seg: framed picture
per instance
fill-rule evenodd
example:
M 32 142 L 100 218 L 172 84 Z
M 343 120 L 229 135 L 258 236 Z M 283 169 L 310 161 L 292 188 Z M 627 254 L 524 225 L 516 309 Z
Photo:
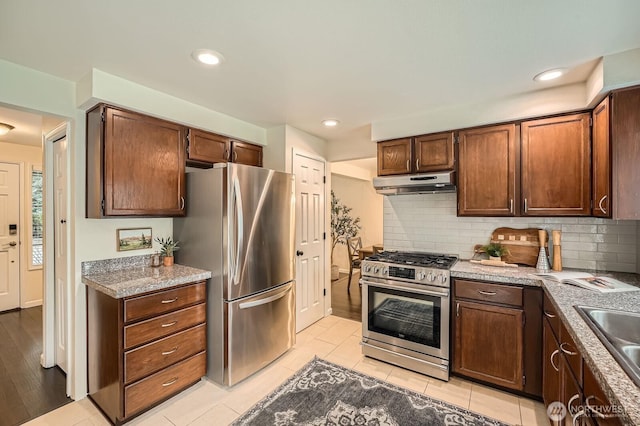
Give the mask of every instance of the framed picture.
M 117 251 L 126 251 L 142 249 L 150 249 L 152 246 L 152 228 L 127 228 L 123 229 L 117 229 Z

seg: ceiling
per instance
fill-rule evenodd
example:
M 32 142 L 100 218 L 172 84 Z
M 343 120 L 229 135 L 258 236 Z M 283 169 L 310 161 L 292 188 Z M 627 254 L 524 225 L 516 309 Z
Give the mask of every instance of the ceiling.
M 5 135 L 0 136 L 0 142 L 3 142 L 42 147 L 42 136 L 57 127 L 63 120 L 52 116 L 42 115 L 6 107 L 0 106 L 0 122 L 12 125 L 14 128 Z
M 80 0 L 3 0 L 0 9 L 0 58 L 76 82 L 95 68 L 263 127 L 288 124 L 328 140 L 337 140 L 371 122 L 392 119 L 462 103 L 475 103 L 585 80 L 598 57 L 640 47 L 640 3 L 636 0 L 493 0 L 485 1 L 443 0 L 336 0 L 312 1 L 290 0 L 192 0 L 185 2 L 166 0 L 114 0 L 99 2 Z M 190 53 L 197 48 L 211 48 L 224 54 L 225 62 L 216 68 L 201 66 L 191 59 Z M 531 80 L 535 74 L 553 67 L 567 67 L 571 72 L 556 82 L 539 83 Z M 319 123 L 327 117 L 342 121 L 337 128 L 325 129 Z

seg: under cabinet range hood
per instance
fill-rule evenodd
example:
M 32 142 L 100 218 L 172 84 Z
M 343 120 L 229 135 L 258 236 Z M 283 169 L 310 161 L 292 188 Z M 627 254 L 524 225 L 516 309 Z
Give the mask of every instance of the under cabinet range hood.
M 426 194 L 446 192 L 456 192 L 455 179 L 455 171 L 446 171 L 445 172 L 435 173 L 377 177 L 372 180 L 377 193 L 384 195 L 421 194 Z

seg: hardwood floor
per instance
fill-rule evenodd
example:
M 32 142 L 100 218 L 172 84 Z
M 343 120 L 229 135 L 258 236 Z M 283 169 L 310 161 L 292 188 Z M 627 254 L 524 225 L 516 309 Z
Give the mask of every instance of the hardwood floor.
M 359 271 L 354 271 L 350 288 L 350 293 L 347 293 L 348 274 L 344 273 L 340 273 L 339 279 L 332 282 L 332 305 L 333 315 L 357 321 L 361 321 L 361 289 L 358 283 L 360 276 Z
M 42 307 L 36 307 L 0 314 L 0 383 L 0 426 L 21 424 L 73 401 L 66 396 L 66 375 L 57 367 L 46 369 L 40 366 L 40 357 L 42 350 Z

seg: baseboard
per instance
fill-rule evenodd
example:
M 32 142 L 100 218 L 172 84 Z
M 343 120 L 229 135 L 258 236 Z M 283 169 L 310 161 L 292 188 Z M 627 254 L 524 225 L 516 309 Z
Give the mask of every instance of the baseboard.
M 23 309 L 39 306 L 40 306 L 43 304 L 43 300 L 41 299 L 38 300 L 30 301 L 24 303 L 21 307 Z

